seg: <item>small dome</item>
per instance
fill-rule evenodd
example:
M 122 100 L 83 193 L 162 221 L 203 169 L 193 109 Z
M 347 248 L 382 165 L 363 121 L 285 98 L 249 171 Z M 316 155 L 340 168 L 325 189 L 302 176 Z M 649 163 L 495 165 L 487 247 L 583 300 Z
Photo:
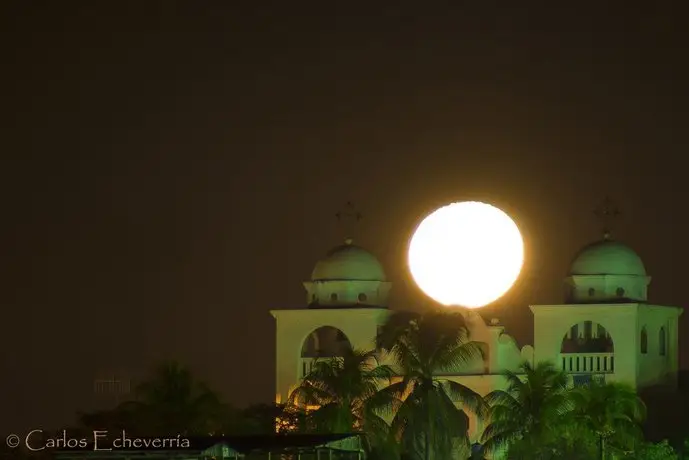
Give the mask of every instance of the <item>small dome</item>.
M 353 245 L 351 240 L 347 240 L 345 244 L 337 247 L 330 251 L 325 258 L 321 260 L 316 264 L 311 277 L 312 281 L 337 280 L 380 281 L 385 281 L 386 277 L 383 268 L 381 264 L 375 256 L 361 247 Z
M 612 240 L 607 239 L 587 246 L 580 251 L 570 266 L 569 275 L 617 275 L 646 276 L 646 271 L 643 263 L 641 259 L 634 250 L 623 244 Z

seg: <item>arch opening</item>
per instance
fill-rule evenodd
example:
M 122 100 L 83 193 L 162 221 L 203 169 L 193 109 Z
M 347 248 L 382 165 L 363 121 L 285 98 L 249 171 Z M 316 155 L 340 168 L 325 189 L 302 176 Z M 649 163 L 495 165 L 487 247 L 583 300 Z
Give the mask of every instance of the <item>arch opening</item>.
M 571 326 L 563 338 L 561 345 L 561 353 L 614 353 L 614 348 L 613 340 L 607 329 L 599 323 L 592 321 L 585 321 Z
M 301 358 L 330 358 L 343 356 L 347 351 L 351 351 L 352 347 L 351 343 L 345 334 L 341 330 L 331 326 L 323 326 L 316 329 L 307 336 L 302 346 L 301 353 Z
M 603 325 L 593 321 L 584 321 L 571 326 L 563 338 L 561 345 L 561 367 L 563 371 L 574 375 L 574 385 L 582 385 L 595 379 L 599 381 L 604 381 L 604 374 L 611 373 L 615 370 L 614 344 L 611 335 Z

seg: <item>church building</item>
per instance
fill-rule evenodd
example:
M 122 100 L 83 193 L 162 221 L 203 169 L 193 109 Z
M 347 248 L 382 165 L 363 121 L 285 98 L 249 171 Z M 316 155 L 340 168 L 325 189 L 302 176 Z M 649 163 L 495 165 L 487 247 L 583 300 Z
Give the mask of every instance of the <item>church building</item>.
M 551 361 L 571 376 L 574 385 L 592 380 L 627 383 L 636 388 L 659 384 L 676 386 L 678 365 L 678 321 L 682 308 L 657 305 L 647 302 L 648 289 L 651 280 L 640 257 L 630 248 L 606 235 L 602 239 L 581 249 L 568 268 L 564 279 L 566 294 L 562 302 L 550 305 L 530 305 L 534 320 L 534 345 L 519 346 L 496 320 L 487 322 L 476 313 L 468 325 L 471 339 L 485 343 L 487 351 L 484 361 L 460 370 L 454 375 L 442 377 L 460 382 L 482 395 L 503 387 L 505 370 L 516 371 L 522 362 Z M 277 310 L 270 312 L 276 321 L 276 401 L 283 402 L 309 371 L 316 358 L 340 356 L 346 348 L 373 350 L 377 331 L 390 314 L 388 299 L 392 287 L 379 260 L 372 254 L 349 239 L 333 249 L 315 265 L 309 281 L 304 282 L 306 293 L 306 308 L 296 310 Z M 470 436 L 473 443 L 480 435 L 482 428 L 470 415 Z

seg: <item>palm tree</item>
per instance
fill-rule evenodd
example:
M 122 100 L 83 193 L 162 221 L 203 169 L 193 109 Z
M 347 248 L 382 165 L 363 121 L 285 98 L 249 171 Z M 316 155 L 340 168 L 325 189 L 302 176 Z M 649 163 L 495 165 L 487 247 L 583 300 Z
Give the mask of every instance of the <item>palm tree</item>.
M 150 434 L 163 434 L 178 433 L 188 435 L 206 435 L 219 432 L 229 414 L 229 408 L 220 401 L 218 396 L 203 383 L 196 381 L 188 368 L 176 362 L 166 362 L 157 369 L 152 379 L 141 384 L 136 390 L 137 399 L 120 406 L 119 411 L 135 414 L 135 418 L 141 421 L 142 429 Z
M 593 382 L 588 385 L 576 388 L 571 391 L 571 399 L 573 403 L 573 415 L 575 423 L 580 431 L 595 436 L 598 442 L 598 449 L 599 459 L 603 460 L 606 456 L 608 451 L 631 451 L 642 438 L 641 424 L 645 418 L 646 410 L 645 405 L 632 387 L 619 383 L 601 383 Z
M 468 447 L 468 417 L 456 404 L 460 404 L 482 418 L 485 412 L 485 404 L 480 395 L 462 384 L 447 379 L 439 378 L 440 374 L 451 375 L 482 356 L 482 347 L 478 343 L 470 341 L 462 314 L 439 311 L 422 315 L 408 312 L 393 314 L 378 336 L 378 347 L 390 354 L 401 380 L 381 390 L 380 402 L 394 415 L 391 425 L 391 433 L 402 445 L 409 455 L 428 459 L 435 458 L 449 459 L 458 442 Z
M 490 423 L 483 432 L 482 439 L 485 451 L 493 453 L 498 451 L 511 450 L 513 456 L 521 455 L 516 451 L 521 451 L 527 456 L 544 454 L 539 452 L 563 433 L 559 428 L 564 414 L 571 410 L 571 404 L 567 397 L 567 375 L 548 362 L 538 363 L 535 367 L 526 362 L 519 366 L 519 372 L 505 372 L 507 386 L 505 390 L 496 390 L 486 396 L 486 401 L 490 406 Z
M 348 350 L 340 357 L 316 361 L 311 371 L 291 394 L 288 402 L 288 406 L 307 407 L 316 407 L 308 414 L 308 422 L 310 429 L 317 432 L 344 433 L 363 430 L 373 435 L 385 430 L 384 422 L 371 408 L 369 401 L 375 400 L 380 385 L 388 383 L 393 371 L 387 366 L 380 366 L 373 351 Z

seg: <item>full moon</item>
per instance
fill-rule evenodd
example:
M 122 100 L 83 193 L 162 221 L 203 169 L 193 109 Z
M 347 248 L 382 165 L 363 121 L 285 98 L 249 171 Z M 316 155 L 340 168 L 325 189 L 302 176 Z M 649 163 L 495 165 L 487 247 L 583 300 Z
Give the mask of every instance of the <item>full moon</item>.
M 515 222 L 503 211 L 489 204 L 478 202 L 459 202 L 440 208 L 426 217 L 419 225 L 411 239 L 408 252 L 408 262 L 413 279 L 427 295 L 445 306 L 482 307 L 502 297 L 512 286 L 517 279 L 523 264 L 524 246 L 521 234 Z

